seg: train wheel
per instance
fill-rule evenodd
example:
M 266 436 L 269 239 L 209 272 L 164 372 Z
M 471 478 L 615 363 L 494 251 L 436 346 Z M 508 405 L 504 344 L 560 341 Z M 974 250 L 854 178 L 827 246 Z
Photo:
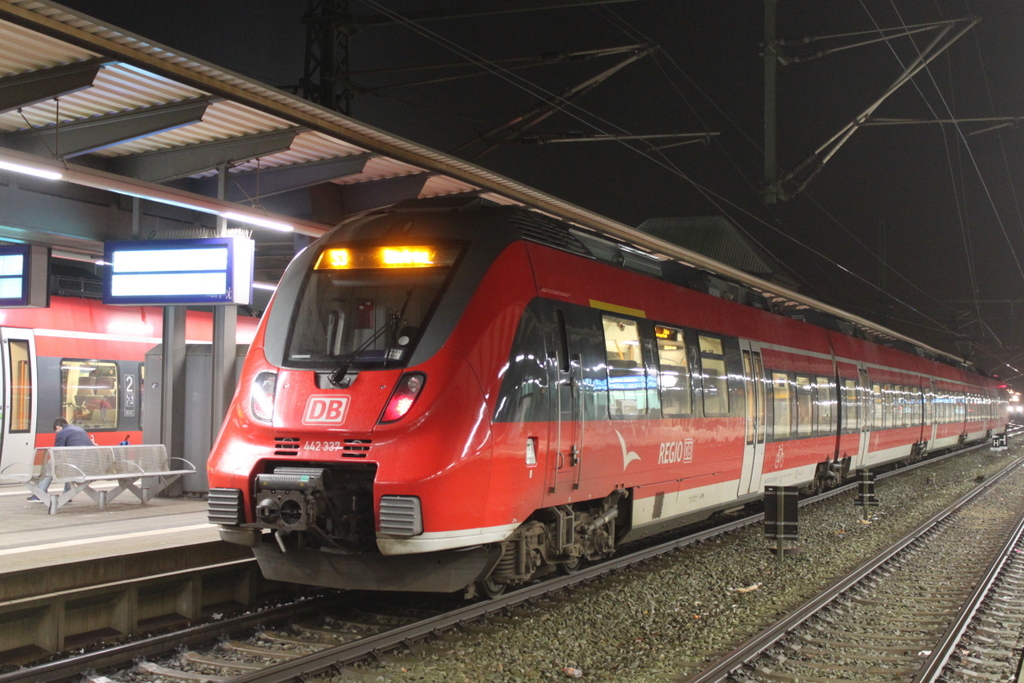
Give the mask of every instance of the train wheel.
M 478 589 L 483 596 L 489 599 L 493 599 L 501 596 L 507 590 L 507 584 L 494 582 L 494 580 L 489 577 L 477 583 Z
M 570 561 L 557 564 L 558 573 L 565 575 L 570 575 L 576 573 L 579 569 L 583 567 L 584 563 L 583 559 L 580 557 L 576 557 Z

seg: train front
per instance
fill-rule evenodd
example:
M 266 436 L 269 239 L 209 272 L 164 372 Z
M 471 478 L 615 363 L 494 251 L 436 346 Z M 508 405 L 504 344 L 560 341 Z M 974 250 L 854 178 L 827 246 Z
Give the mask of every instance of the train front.
M 246 359 L 236 394 L 209 461 L 209 514 L 225 541 L 252 546 L 266 578 L 305 584 L 354 589 L 452 592 L 468 586 L 495 562 L 494 551 L 483 545 L 508 535 L 510 528 L 489 528 L 484 518 L 490 474 L 490 425 L 480 373 L 496 369 L 478 367 L 459 340 L 480 334 L 467 328 L 475 305 L 487 317 L 504 313 L 475 303 L 474 296 L 512 237 L 465 213 L 398 211 L 356 219 L 336 229 L 300 253 L 285 272 Z

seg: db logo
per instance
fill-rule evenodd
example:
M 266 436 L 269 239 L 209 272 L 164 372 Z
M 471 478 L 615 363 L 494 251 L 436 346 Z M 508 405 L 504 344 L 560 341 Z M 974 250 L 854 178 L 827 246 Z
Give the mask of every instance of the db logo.
M 302 420 L 303 424 L 342 424 L 346 418 L 349 396 L 311 396 L 308 400 Z

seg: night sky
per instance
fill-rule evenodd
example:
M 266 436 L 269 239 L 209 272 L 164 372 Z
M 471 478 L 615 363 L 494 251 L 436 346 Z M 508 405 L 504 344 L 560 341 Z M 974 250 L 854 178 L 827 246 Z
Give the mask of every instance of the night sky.
M 427 86 L 385 88 L 396 83 L 457 73 L 448 71 L 389 74 L 359 72 L 385 68 L 519 57 L 647 43 L 659 48 L 530 131 L 537 134 L 588 133 L 640 134 L 717 132 L 713 142 L 653 150 L 667 141 L 506 145 L 474 161 L 510 177 L 633 226 L 651 217 L 726 215 L 785 267 L 782 272 L 806 294 L 871 319 L 951 353 L 966 355 L 1003 378 L 1014 379 L 1024 368 L 1019 313 L 1024 311 L 1024 161 L 1017 126 L 972 135 L 990 124 L 865 127 L 857 130 L 800 195 L 773 205 L 763 203 L 763 3 L 641 0 L 619 4 L 367 28 L 352 37 L 351 69 L 368 92 L 354 98 L 354 118 L 447 152 L 533 106 L 545 93 L 559 93 L 622 60 L 615 56 Z M 933 119 L 1024 116 L 1024 3 L 992 0 L 866 0 L 839 2 L 780 0 L 778 14 L 779 38 L 849 34 L 977 16 L 982 20 L 875 111 L 876 117 Z M 146 0 L 68 0 L 65 5 L 274 86 L 294 85 L 302 74 L 305 39 L 304 0 Z M 937 33 L 929 31 L 778 68 L 778 168 L 786 173 L 879 98 Z M 350 0 L 353 13 L 406 12 L 446 6 L 487 5 L 483 0 Z M 871 39 L 867 34 L 782 49 L 789 55 Z

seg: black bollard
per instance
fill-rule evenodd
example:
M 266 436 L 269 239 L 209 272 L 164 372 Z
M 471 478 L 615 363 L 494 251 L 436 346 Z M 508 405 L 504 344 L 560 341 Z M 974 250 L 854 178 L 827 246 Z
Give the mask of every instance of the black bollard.
M 798 487 L 772 486 L 765 486 L 765 503 L 764 534 L 766 538 L 774 538 L 777 544 L 776 548 L 778 560 L 783 560 L 785 552 L 784 539 L 794 540 L 798 539 Z

